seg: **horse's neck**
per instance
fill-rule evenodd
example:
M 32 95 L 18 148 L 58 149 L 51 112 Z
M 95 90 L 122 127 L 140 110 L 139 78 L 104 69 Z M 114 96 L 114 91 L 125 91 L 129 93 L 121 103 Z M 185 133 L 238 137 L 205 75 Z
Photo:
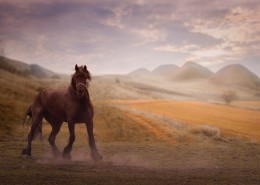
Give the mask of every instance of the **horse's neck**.
M 87 103 L 91 103 L 91 102 L 88 89 L 86 89 L 86 99 Z

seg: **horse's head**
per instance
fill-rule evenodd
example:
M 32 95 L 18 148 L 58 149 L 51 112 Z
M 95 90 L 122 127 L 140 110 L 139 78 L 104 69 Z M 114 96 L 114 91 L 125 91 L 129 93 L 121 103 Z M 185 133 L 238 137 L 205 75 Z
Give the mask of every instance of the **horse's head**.
M 91 76 L 89 71 L 88 71 L 86 66 L 80 66 L 78 67 L 76 63 L 75 68 L 75 72 L 72 78 L 72 81 L 74 85 L 78 96 L 82 97 L 85 96 L 89 81 L 91 80 Z

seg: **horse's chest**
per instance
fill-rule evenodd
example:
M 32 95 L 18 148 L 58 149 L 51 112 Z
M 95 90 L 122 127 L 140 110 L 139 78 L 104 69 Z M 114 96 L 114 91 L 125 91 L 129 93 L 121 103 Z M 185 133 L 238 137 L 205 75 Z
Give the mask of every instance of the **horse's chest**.
M 70 107 L 69 107 L 67 111 L 67 115 L 68 121 L 76 122 L 77 123 L 82 122 L 86 122 L 89 118 L 90 120 L 90 116 L 89 111 L 87 106 L 81 105 L 74 105 Z

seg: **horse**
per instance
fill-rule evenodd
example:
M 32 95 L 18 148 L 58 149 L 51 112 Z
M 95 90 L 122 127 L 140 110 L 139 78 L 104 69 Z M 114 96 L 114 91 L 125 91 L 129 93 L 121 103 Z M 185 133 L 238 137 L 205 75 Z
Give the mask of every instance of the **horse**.
M 26 156 L 31 156 L 31 147 L 32 141 L 34 137 L 36 132 L 41 132 L 42 123 L 42 119 L 45 118 L 50 124 L 52 128 L 51 132 L 48 138 L 48 140 L 51 146 L 53 155 L 57 157 L 61 155 L 55 143 L 56 136 L 59 132 L 63 122 L 68 122 L 69 137 L 69 141 L 67 145 L 64 149 L 62 155 L 66 159 L 70 159 L 71 157 L 72 146 L 75 140 L 75 133 L 74 131 L 76 123 L 85 123 L 87 130 L 88 136 L 88 140 L 91 151 L 91 156 L 93 160 L 98 161 L 103 159 L 102 155 L 99 153 L 95 143 L 95 140 L 93 132 L 93 128 L 94 122 L 93 123 L 94 110 L 92 102 L 91 102 L 88 90 L 89 81 L 91 80 L 91 76 L 86 66 L 78 66 L 76 63 L 75 68 L 75 72 L 72 76 L 70 86 L 66 89 L 45 89 L 39 92 L 34 101 L 29 107 L 27 111 L 26 110 L 26 115 L 32 118 L 32 123 L 30 131 L 28 135 L 27 147 L 22 150 L 22 154 Z

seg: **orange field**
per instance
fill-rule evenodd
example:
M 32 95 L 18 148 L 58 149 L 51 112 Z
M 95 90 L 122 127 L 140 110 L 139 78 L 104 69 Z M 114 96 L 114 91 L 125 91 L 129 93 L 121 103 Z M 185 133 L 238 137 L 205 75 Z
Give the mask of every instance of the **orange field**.
M 214 127 L 219 128 L 224 135 L 234 136 L 252 139 L 260 140 L 260 111 L 224 105 L 199 102 L 183 101 L 172 101 L 150 100 L 114 100 L 113 103 L 127 106 L 129 108 L 136 109 L 142 111 L 151 113 L 157 115 L 162 115 L 173 120 L 178 121 L 183 123 L 197 126 L 202 125 L 206 125 Z
M 260 101 L 236 101 L 231 104 L 238 107 L 241 107 L 251 109 L 260 110 Z

